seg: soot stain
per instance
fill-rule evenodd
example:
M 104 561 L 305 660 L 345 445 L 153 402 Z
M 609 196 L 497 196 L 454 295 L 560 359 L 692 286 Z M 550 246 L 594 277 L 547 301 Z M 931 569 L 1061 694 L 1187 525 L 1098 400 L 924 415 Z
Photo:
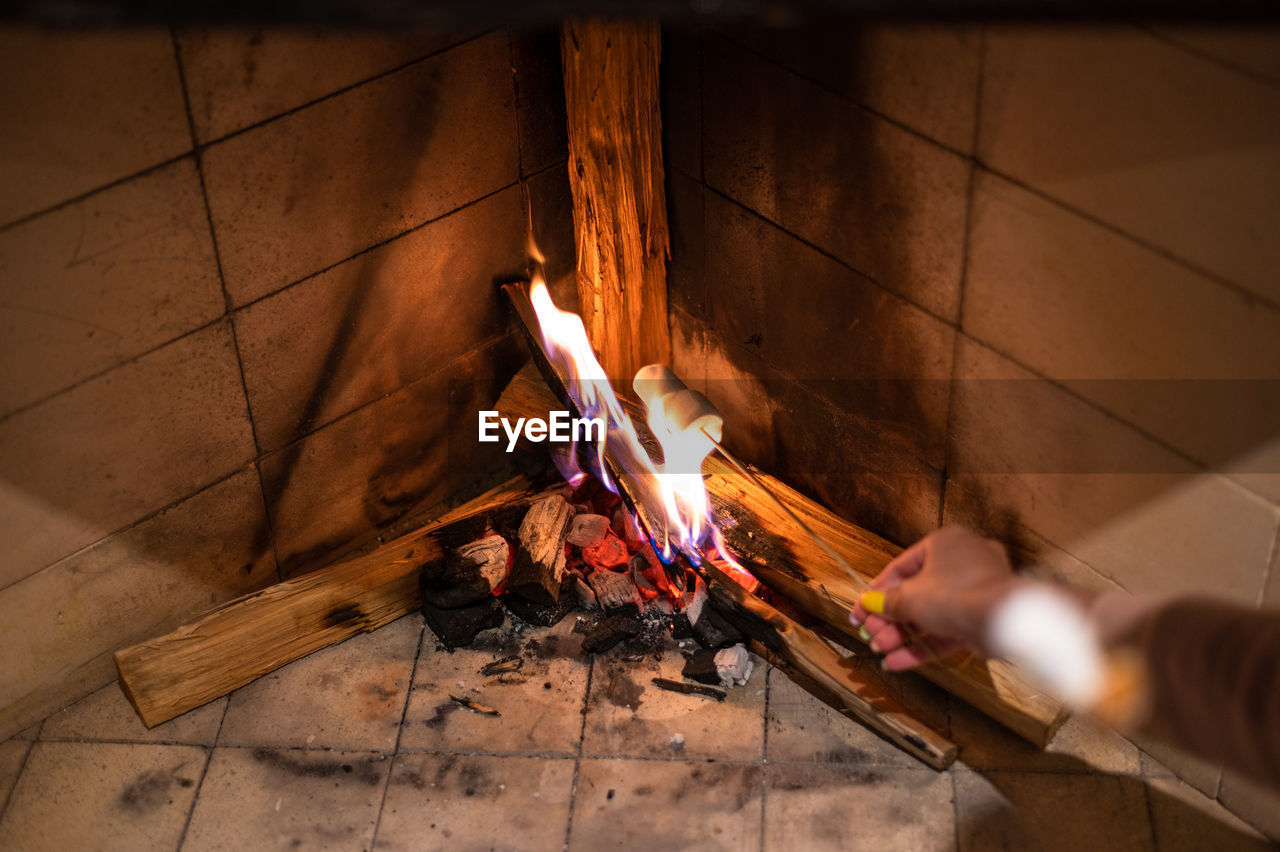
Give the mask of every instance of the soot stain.
M 126 786 L 119 799 L 119 805 L 124 810 L 135 813 L 144 813 L 155 809 L 171 801 L 169 794 L 171 786 L 176 783 L 188 788 L 194 783 L 191 779 L 179 778 L 174 774 L 174 770 L 148 770 L 138 775 Z
M 423 725 L 428 728 L 437 729 L 443 726 L 450 715 L 460 709 L 462 706 L 451 700 L 442 703 L 436 706 L 433 711 L 433 715 L 423 721 Z
M 337 627 L 364 618 L 364 613 L 357 604 L 348 603 L 337 606 L 326 613 L 323 619 L 324 627 Z
M 644 687 L 634 682 L 626 670 L 615 670 L 610 680 L 610 686 L 606 691 L 607 699 L 615 706 L 636 711 L 642 704 L 641 697 L 644 691 Z
M 252 752 L 254 759 L 271 767 L 301 777 L 324 778 L 334 778 L 351 776 L 370 786 L 376 786 L 381 782 L 381 776 L 373 759 L 355 760 L 350 762 L 330 759 L 295 759 L 286 753 L 260 748 Z

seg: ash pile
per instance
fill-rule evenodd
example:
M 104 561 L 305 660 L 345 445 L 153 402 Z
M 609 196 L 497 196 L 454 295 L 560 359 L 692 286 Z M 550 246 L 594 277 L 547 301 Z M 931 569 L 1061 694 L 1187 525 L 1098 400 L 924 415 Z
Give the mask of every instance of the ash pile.
M 751 675 L 752 658 L 743 646 L 744 635 L 709 604 L 705 582 L 690 568 L 677 588 L 657 553 L 619 497 L 591 476 L 576 488 L 565 483 L 543 492 L 533 501 L 501 507 L 451 530 L 441 558 L 422 566 L 420 586 L 426 623 L 441 645 L 449 650 L 470 645 L 481 632 L 501 627 L 510 616 L 519 624 L 551 627 L 575 610 L 579 615 L 573 631 L 581 633 L 583 654 L 600 654 L 622 643 L 634 653 L 659 653 L 674 640 L 685 652 L 684 676 L 695 684 L 655 682 L 658 687 L 722 698 L 717 689 L 743 685 Z

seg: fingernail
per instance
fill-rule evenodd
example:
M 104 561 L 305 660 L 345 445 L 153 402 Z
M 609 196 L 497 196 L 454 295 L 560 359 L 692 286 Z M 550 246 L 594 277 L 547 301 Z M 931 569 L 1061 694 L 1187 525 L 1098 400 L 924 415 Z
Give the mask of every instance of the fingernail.
M 881 653 L 881 649 L 878 644 L 874 640 L 870 642 L 870 649 L 875 653 Z
M 863 593 L 860 600 L 862 607 L 869 612 L 875 614 L 882 614 L 884 610 L 885 596 L 882 591 L 874 590 Z
M 868 631 L 864 626 L 859 629 L 859 637 L 865 642 L 871 643 L 871 636 Z
M 862 623 L 860 619 L 853 613 L 851 612 L 848 617 L 850 624 L 856 627 L 860 627 Z
M 886 659 L 881 659 L 879 664 L 882 671 L 889 671 Z

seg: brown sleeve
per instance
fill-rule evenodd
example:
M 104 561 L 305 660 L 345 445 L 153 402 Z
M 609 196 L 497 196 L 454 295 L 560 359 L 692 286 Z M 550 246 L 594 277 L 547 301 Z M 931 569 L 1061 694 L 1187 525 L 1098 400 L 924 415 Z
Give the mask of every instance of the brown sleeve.
M 1280 613 L 1252 610 L 1205 599 L 1184 598 L 1161 606 L 1151 614 L 1142 631 L 1143 653 L 1149 664 L 1153 697 L 1152 733 L 1197 755 L 1235 769 L 1273 787 L 1280 788 Z

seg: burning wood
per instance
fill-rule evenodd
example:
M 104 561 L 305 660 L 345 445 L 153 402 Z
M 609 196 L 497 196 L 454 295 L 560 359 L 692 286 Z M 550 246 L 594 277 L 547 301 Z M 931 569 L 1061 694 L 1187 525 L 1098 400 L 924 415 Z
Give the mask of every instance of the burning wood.
M 565 541 L 573 545 L 584 548 L 588 548 L 596 546 L 603 542 L 610 527 L 610 519 L 602 515 L 584 513 L 576 515 L 572 520 Z
M 498 717 L 502 714 L 496 709 L 488 706 L 471 700 L 451 695 L 450 699 L 471 712 L 487 716 Z

